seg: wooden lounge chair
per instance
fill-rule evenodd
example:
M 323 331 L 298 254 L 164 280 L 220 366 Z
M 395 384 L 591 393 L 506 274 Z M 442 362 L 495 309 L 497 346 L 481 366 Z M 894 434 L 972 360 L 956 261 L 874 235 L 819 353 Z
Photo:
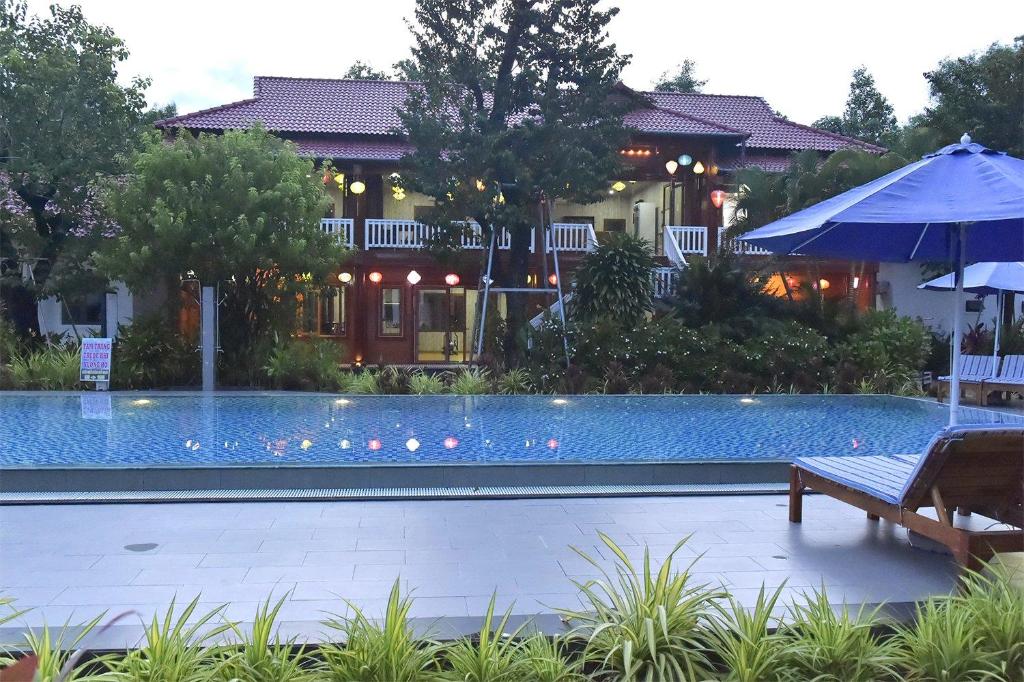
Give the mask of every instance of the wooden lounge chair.
M 986 405 L 990 394 L 994 392 L 1006 392 L 1024 395 L 1024 355 L 1007 355 L 1003 359 L 999 372 L 992 375 L 983 382 L 981 392 L 981 404 Z
M 883 518 L 946 546 L 961 565 L 974 569 L 997 552 L 1024 551 L 1024 426 L 963 426 L 944 429 L 931 441 L 924 455 L 901 455 L 799 458 L 792 464 L 790 491 L 790 522 L 802 521 L 802 493 L 808 488 L 864 509 L 871 520 Z M 954 525 L 954 512 L 957 508 L 964 515 L 974 512 L 1016 528 L 1012 530 L 968 530 Z M 937 519 L 918 512 L 922 507 L 934 507 Z
M 973 393 L 977 403 L 982 405 L 984 398 L 983 381 L 996 375 L 998 367 L 994 357 L 990 355 L 969 355 L 961 354 L 960 359 L 960 382 L 962 394 Z M 939 402 L 943 401 L 944 397 L 948 396 L 950 391 L 950 375 L 937 377 L 937 395 Z

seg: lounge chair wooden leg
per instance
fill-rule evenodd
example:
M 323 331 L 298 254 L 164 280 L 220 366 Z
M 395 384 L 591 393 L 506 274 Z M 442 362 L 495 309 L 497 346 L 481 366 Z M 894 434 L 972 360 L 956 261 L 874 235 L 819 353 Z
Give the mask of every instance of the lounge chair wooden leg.
M 869 512 L 867 512 L 867 518 L 872 521 L 878 521 L 880 520 L 880 516 L 876 514 Z
M 800 478 L 799 470 L 794 465 L 791 469 L 789 500 L 789 520 L 793 523 L 802 523 L 802 499 L 803 487 Z
M 967 517 L 971 516 L 971 510 L 966 507 L 961 506 L 957 508 L 957 514 L 962 517 Z

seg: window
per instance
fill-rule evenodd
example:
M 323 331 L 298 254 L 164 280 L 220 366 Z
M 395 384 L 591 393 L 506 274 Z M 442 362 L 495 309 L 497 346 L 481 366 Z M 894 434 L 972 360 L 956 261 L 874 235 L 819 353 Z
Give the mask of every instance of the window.
M 380 336 L 402 336 L 402 312 L 401 308 L 402 290 L 399 288 L 383 288 L 381 291 L 381 319 Z
M 625 232 L 626 226 L 626 219 L 612 219 L 604 219 L 603 224 L 603 232 Z
M 320 336 L 343 336 L 346 332 L 346 325 L 345 286 L 326 286 L 320 293 L 310 293 L 298 296 L 298 313 L 301 331 L 306 334 Z
M 72 298 L 66 298 L 61 301 L 61 324 L 66 325 L 102 325 L 105 307 L 105 292 L 90 293 L 80 297 Z

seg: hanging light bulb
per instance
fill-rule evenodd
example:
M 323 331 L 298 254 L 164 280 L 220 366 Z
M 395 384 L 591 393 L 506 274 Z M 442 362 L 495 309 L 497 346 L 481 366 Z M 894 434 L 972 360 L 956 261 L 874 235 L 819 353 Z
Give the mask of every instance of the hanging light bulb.
M 698 160 L 693 167 L 693 173 L 699 175 L 704 173 L 705 169 L 704 165 Z
M 550 285 L 554 286 L 557 284 L 558 280 L 557 276 L 554 274 L 550 274 L 548 277 L 548 281 Z
M 725 201 L 727 195 L 723 190 L 717 189 L 710 193 L 711 201 L 715 208 L 721 208 Z
M 364 193 L 366 189 L 365 183 L 359 180 L 356 180 L 350 183 L 349 188 L 352 193 L 356 195 L 360 195 Z
M 479 179 L 475 179 L 475 186 L 478 191 L 482 192 L 486 190 L 486 185 L 483 180 Z
M 368 278 L 372 283 L 377 284 L 382 281 L 382 274 L 378 271 L 374 271 L 368 274 Z
M 678 161 L 671 159 L 665 163 L 665 167 L 667 171 L 670 175 L 674 175 L 677 170 L 679 166 Z
M 409 283 L 413 285 L 417 284 L 421 280 L 421 276 L 416 270 L 411 270 L 408 274 L 406 278 Z
M 689 166 L 693 161 L 692 157 L 687 154 L 683 154 L 678 157 L 678 161 L 679 165 L 684 166 Z
M 339 274 L 338 278 L 341 283 L 346 284 L 350 283 L 353 279 L 353 275 L 348 272 L 343 272 Z
M 612 183 L 612 189 L 617 192 L 621 192 L 626 188 L 626 184 L 620 180 Z
M 345 177 L 343 173 L 339 173 L 333 177 L 336 183 L 340 186 L 344 185 Z
M 448 286 L 457 286 L 460 282 L 460 278 L 458 274 L 454 273 L 448 273 L 444 279 Z

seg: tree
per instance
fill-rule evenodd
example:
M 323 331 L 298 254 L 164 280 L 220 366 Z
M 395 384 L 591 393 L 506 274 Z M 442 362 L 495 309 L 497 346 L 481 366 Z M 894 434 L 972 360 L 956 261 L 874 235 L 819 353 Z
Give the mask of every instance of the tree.
M 674 74 L 664 71 L 654 86 L 654 90 L 666 92 L 693 93 L 700 93 L 708 81 L 696 78 L 696 62 L 691 59 L 686 59 L 677 66 Z
M 863 65 L 853 70 L 849 93 L 842 116 L 826 116 L 814 122 L 814 126 L 832 132 L 859 139 L 874 144 L 884 145 L 891 142 L 898 129 L 893 107 L 885 97 L 878 91 L 873 77 Z
M 0 257 L 4 262 L 2 287 L 6 310 L 21 333 L 38 332 L 36 302 L 39 297 L 94 289 L 103 282 L 94 272 L 89 254 L 117 227 L 103 216 L 94 185 L 97 177 L 119 174 L 124 169 L 120 158 L 134 147 L 144 105 L 145 80 L 133 79 L 127 87 L 117 83 L 118 65 L 129 56 L 123 42 L 108 28 L 89 24 L 78 7 L 51 6 L 49 17 L 28 17 L 24 1 L 0 0 Z
M 357 80 L 389 80 L 393 77 L 388 72 L 377 69 L 362 60 L 356 60 L 341 77 L 343 78 Z
M 413 56 L 421 71 L 422 87 L 412 89 L 401 120 L 416 151 L 405 158 L 402 183 L 433 198 L 436 206 L 427 220 L 442 229 L 446 240 L 454 243 L 467 217 L 479 223 L 486 240 L 494 230 L 508 229 L 511 241 L 507 262 L 499 262 L 495 280 L 503 286 L 525 287 L 532 229 L 537 224 L 541 202 L 567 199 L 582 203 L 597 201 L 607 190 L 607 183 L 621 167 L 617 151 L 625 139 L 621 116 L 630 108 L 632 95 L 616 87 L 627 58 L 619 55 L 607 36 L 607 25 L 618 10 L 600 10 L 598 0 L 417 0 Z M 505 351 L 507 363 L 518 362 L 519 333 L 525 321 L 526 300 L 522 294 L 509 294 Z
M 964 132 L 968 132 L 976 141 L 994 149 L 1005 151 L 1016 156 L 1024 156 L 1024 36 L 1020 36 L 1010 45 L 993 44 L 986 51 L 940 62 L 936 69 L 924 74 L 929 84 L 932 102 L 921 118 L 922 123 L 935 131 L 944 145 L 956 142 Z
M 590 320 L 606 316 L 620 324 L 631 327 L 642 321 L 646 313 L 651 312 L 654 289 L 651 274 L 656 264 L 650 244 L 641 238 L 622 233 L 612 235 L 610 240 L 585 256 L 576 272 L 576 286 L 573 293 L 572 315 L 579 320 Z
M 274 332 L 289 333 L 295 326 L 294 292 L 320 286 L 345 255 L 341 245 L 318 228 L 326 200 L 320 177 L 309 160 L 299 157 L 293 146 L 256 127 L 248 131 L 227 131 L 223 136 L 201 134 L 198 139 L 184 133 L 170 144 L 155 140 L 133 158 L 127 179 L 110 187 L 106 197 L 110 209 L 122 227 L 120 233 L 96 259 L 106 274 L 124 281 L 133 293 L 162 289 L 170 296 L 179 289 L 179 277 L 194 276 L 204 285 L 218 285 L 222 299 L 220 329 L 226 364 L 236 370 L 259 366 L 258 349 Z

